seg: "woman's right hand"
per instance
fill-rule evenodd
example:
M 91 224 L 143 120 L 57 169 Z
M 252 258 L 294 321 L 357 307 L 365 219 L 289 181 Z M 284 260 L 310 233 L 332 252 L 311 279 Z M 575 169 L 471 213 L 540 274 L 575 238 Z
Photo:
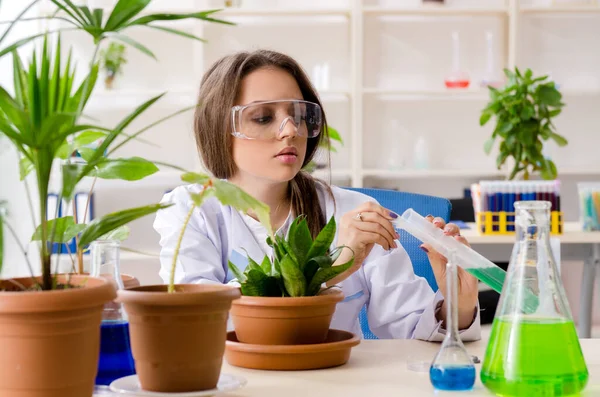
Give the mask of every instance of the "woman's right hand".
M 396 214 L 374 202 L 366 202 L 355 209 L 343 215 L 340 220 L 337 242 L 337 246 L 345 246 L 351 249 L 344 249 L 334 265 L 344 264 L 349 261 L 354 253 L 354 262 L 350 269 L 331 280 L 327 284 L 328 286 L 336 284 L 347 278 L 361 267 L 365 259 L 371 251 L 375 244 L 378 244 L 386 250 L 397 247 L 396 241 L 399 237 L 393 226 L 391 221 L 397 217 Z

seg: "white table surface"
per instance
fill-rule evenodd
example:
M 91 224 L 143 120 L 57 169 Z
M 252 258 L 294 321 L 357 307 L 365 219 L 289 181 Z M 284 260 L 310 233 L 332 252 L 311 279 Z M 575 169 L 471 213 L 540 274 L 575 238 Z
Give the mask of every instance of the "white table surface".
M 441 344 L 412 340 L 364 340 L 353 349 L 349 362 L 344 366 L 328 369 L 305 371 L 266 371 L 245 369 L 231 366 L 225 363 L 222 372 L 241 376 L 247 379 L 247 384 L 242 388 L 226 395 L 244 397 L 317 397 L 321 396 L 366 397 L 379 397 L 390 396 L 399 397 L 443 396 L 447 395 L 466 396 L 492 396 L 480 383 L 479 374 L 482 365 L 477 363 L 477 381 L 473 391 L 465 392 L 435 392 L 430 383 L 428 373 L 421 373 L 407 370 L 407 360 L 431 360 L 438 350 Z M 600 396 L 600 339 L 582 339 L 581 343 L 590 376 L 588 384 L 581 397 Z M 483 361 L 486 345 L 484 340 L 465 345 L 470 354 L 476 355 Z
M 565 222 L 563 233 L 562 235 L 551 235 L 558 237 L 562 244 L 587 244 L 600 243 L 600 231 L 583 231 L 579 222 Z M 516 235 L 485 235 L 479 234 L 475 223 L 468 223 L 469 229 L 461 229 L 461 234 L 468 240 L 470 244 L 515 244 Z

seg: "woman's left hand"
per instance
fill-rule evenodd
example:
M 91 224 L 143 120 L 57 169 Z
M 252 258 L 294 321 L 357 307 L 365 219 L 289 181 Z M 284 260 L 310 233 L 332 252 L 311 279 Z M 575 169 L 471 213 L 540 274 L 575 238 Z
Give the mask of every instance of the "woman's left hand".
M 462 267 L 457 266 L 458 284 L 458 307 L 459 329 L 464 329 L 469 328 L 474 319 L 474 311 L 477 306 L 478 300 L 478 279 L 466 272 Z M 447 259 L 428 244 L 424 244 L 420 247 L 427 253 L 439 288 L 443 296 L 447 297 L 446 280 L 446 269 Z M 453 237 L 460 242 L 468 246 L 470 246 L 466 239 L 460 235 L 460 230 L 458 226 L 452 223 L 446 224 L 444 220 L 440 218 L 435 218 L 430 215 L 426 218 L 436 226 L 443 230 L 445 234 Z M 439 319 L 445 322 L 446 316 L 446 301 L 444 301 L 439 315 Z

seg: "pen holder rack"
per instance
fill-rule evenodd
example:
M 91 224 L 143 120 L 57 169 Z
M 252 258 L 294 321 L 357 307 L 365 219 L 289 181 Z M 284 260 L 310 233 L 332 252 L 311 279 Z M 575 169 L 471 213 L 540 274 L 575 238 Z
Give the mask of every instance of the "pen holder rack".
M 477 229 L 480 234 L 489 235 L 511 235 L 516 233 L 515 226 L 515 212 L 497 212 L 485 211 L 483 212 L 476 213 L 476 219 Z M 563 213 L 560 211 L 551 211 L 550 232 L 553 235 L 558 235 L 562 234 L 564 225 L 563 220 Z

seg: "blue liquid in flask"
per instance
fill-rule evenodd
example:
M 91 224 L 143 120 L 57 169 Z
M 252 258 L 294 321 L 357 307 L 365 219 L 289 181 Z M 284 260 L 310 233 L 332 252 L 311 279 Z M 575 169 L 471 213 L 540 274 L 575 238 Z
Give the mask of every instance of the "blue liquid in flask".
M 131 351 L 129 333 L 128 321 L 103 321 L 101 325 L 101 333 L 100 352 L 98 370 L 95 383 L 98 385 L 110 385 L 111 382 L 119 378 L 135 374 L 135 366 Z
M 430 380 L 435 389 L 449 391 L 463 391 L 472 389 L 476 378 L 476 371 L 474 366 L 465 365 L 463 366 L 442 366 L 436 365 L 430 367 Z

